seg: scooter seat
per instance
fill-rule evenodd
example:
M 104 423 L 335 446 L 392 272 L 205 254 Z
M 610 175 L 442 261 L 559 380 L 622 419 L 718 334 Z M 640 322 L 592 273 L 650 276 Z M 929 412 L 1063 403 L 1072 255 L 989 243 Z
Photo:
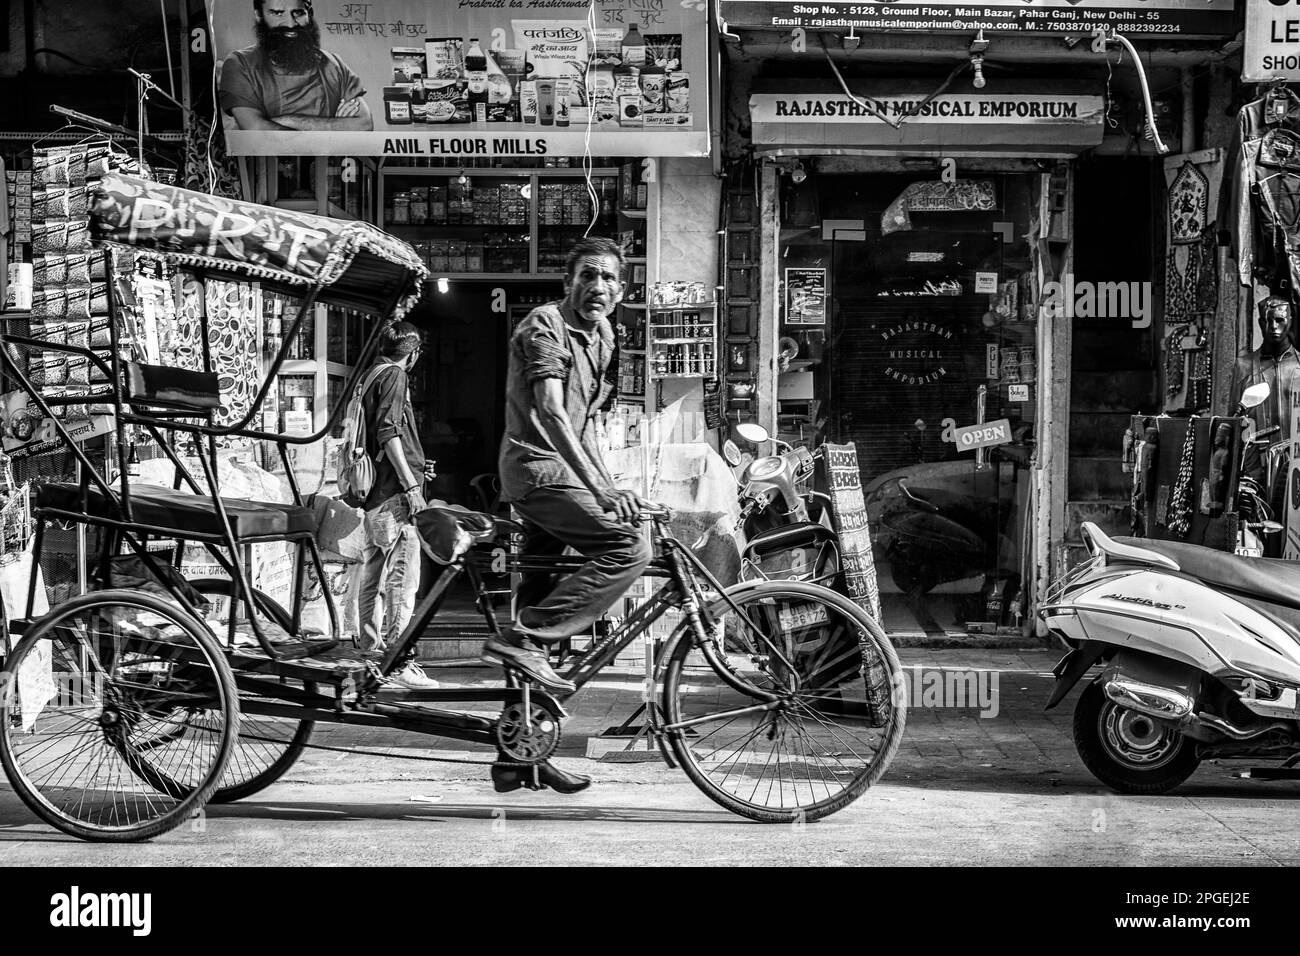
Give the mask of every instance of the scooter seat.
M 1243 557 L 1205 547 L 1177 542 L 1142 538 L 1118 537 L 1114 541 L 1162 554 L 1176 561 L 1183 573 L 1239 596 L 1252 596 L 1285 608 L 1300 609 L 1300 562 L 1277 559 Z
M 762 532 L 749 539 L 746 546 L 746 555 L 760 558 L 769 554 L 801 547 L 816 547 L 827 541 L 833 541 L 837 538 L 834 532 L 818 524 L 806 522 L 783 527 L 779 527 Z

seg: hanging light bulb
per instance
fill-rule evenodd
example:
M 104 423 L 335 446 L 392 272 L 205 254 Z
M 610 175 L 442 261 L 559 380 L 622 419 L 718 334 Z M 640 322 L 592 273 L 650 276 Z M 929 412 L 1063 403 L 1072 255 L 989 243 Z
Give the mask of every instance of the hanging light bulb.
M 436 283 L 437 291 L 441 294 L 447 294 L 449 291 L 449 280 L 445 277 L 439 277 Z
M 983 67 L 984 57 L 980 54 L 973 54 L 970 58 L 971 66 L 974 74 L 972 82 L 975 89 L 983 89 L 986 85 L 986 80 L 983 73 Z
M 791 179 L 794 184 L 801 184 L 807 179 L 807 174 L 802 162 L 797 162 L 794 167 L 791 173 Z

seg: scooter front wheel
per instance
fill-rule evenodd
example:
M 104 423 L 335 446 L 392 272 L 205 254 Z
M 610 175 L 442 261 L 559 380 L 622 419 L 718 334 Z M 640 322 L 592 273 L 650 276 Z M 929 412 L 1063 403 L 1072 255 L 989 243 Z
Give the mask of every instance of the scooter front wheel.
M 1144 715 L 1115 703 L 1107 697 L 1100 682 L 1092 682 L 1083 692 L 1074 710 L 1073 733 L 1077 752 L 1091 773 L 1101 781 L 1120 793 L 1151 795 L 1169 791 L 1185 781 L 1201 763 L 1192 740 Z

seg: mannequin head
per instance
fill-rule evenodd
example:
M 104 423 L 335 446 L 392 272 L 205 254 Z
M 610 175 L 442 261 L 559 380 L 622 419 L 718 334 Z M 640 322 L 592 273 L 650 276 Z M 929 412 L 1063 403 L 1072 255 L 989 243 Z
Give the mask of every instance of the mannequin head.
M 1263 351 L 1275 353 L 1283 349 L 1289 339 L 1292 316 L 1292 309 L 1289 300 L 1276 296 L 1269 296 L 1259 303 L 1259 324 L 1263 340 Z

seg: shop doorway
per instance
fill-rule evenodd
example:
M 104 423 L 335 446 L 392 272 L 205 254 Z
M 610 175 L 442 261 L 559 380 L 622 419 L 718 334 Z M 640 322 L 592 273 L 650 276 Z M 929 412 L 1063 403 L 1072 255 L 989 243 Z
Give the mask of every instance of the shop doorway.
M 489 282 L 449 279 L 444 293 L 432 282 L 420 304 L 408 317 L 425 335 L 425 355 L 412 379 L 412 401 L 426 455 L 438 461 L 438 477 L 430 486 L 431 496 L 476 510 L 498 511 L 496 474 L 498 450 L 505 425 L 505 388 L 509 337 L 514 325 L 535 306 L 562 296 L 560 281 Z M 468 580 L 456 581 L 443 607 L 422 638 L 421 659 L 476 659 L 487 632 Z M 426 555 L 422 561 L 422 592 L 430 586 L 439 571 Z
M 1027 468 L 1034 428 L 1035 325 L 1021 309 L 1022 291 L 1033 262 L 1027 241 L 1032 178 L 1018 175 L 973 175 L 948 184 L 927 175 L 820 175 L 821 206 L 855 227 L 829 236 L 830 310 L 818 394 L 825 403 L 824 429 L 831 440 L 856 443 L 886 626 L 891 632 L 970 633 L 1018 623 L 1028 518 L 1029 487 Z M 1004 444 L 977 453 L 958 446 L 954 429 L 1005 420 Z
M 475 509 L 491 507 L 490 480 L 496 474 L 498 449 L 505 422 L 505 388 L 508 338 L 512 325 L 538 304 L 558 298 L 563 293 L 560 282 L 485 282 L 450 280 L 444 293 L 433 283 L 410 319 L 425 334 L 425 355 L 412 381 L 412 399 L 426 455 L 438 461 L 438 477 L 431 489 L 436 497 Z

